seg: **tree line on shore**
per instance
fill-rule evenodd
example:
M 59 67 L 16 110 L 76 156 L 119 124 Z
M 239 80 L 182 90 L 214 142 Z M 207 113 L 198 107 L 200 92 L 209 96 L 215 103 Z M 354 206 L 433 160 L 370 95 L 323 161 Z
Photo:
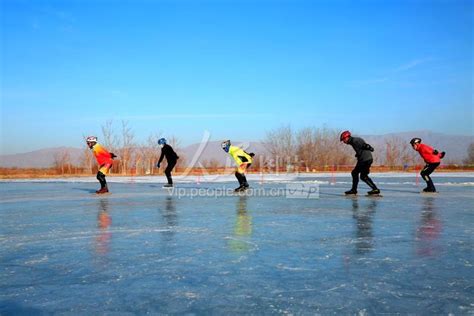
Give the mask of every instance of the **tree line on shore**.
M 266 153 L 258 153 L 250 171 L 259 172 L 306 172 L 346 170 L 354 164 L 353 150 L 348 146 L 341 144 L 339 138 L 339 131 L 335 129 L 310 127 L 295 130 L 288 126 L 283 126 L 267 132 L 263 143 L 266 149 Z M 118 156 L 114 163 L 111 174 L 122 175 L 151 175 L 160 173 L 155 167 L 160 155 L 160 148 L 157 143 L 158 133 L 150 134 L 144 142 L 137 141 L 134 132 L 126 121 L 121 122 L 120 126 L 117 130 L 112 121 L 107 121 L 102 127 L 102 134 L 100 143 Z M 417 152 L 407 145 L 404 139 L 393 137 L 385 140 L 383 146 L 376 146 L 374 154 L 374 165 L 376 170 L 378 165 L 380 170 L 406 170 L 415 166 L 423 164 Z M 87 174 L 96 172 L 97 164 L 88 147 L 84 146 L 79 165 L 72 163 L 72 158 L 67 150 L 55 154 L 53 165 L 48 172 L 60 175 L 73 174 Z M 224 166 L 216 159 L 203 160 L 199 165 L 191 166 L 187 165 L 187 161 L 194 157 L 188 157 L 181 151 L 180 140 L 174 136 L 170 136 L 168 142 L 180 156 L 176 169 L 177 173 L 185 171 L 192 173 L 207 172 L 222 172 L 232 167 Z M 463 166 L 472 166 L 474 162 L 474 142 L 467 147 L 467 157 L 463 162 Z M 447 160 L 443 165 L 449 165 L 453 170 L 460 166 L 454 162 Z M 2 174 L 12 172 L 12 168 L 2 168 Z M 27 173 L 38 174 L 34 169 L 22 169 Z

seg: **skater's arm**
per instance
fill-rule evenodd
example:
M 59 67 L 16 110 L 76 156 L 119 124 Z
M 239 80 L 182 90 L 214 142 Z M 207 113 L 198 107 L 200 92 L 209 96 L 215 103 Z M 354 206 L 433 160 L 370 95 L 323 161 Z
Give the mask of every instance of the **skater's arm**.
M 355 156 L 356 157 L 358 158 L 361 155 L 363 147 L 365 143 L 362 139 L 357 137 L 353 137 L 351 142 L 350 144 L 353 148 L 356 153 Z
M 164 150 L 162 149 L 160 157 L 158 163 L 158 165 L 161 164 L 162 160 L 163 162 L 164 156 Z
M 430 156 L 434 154 L 434 149 L 431 147 L 427 145 L 421 144 L 420 150 L 420 154 L 424 157 L 426 156 Z
M 372 152 L 374 151 L 374 149 L 370 144 L 366 143 L 364 139 L 360 138 L 356 138 L 356 142 L 358 147 L 363 150 L 368 150 Z
M 250 157 L 252 158 L 256 155 L 253 153 L 248 153 L 245 151 L 243 152 L 249 156 Z
M 362 147 L 366 150 L 368 150 L 372 152 L 374 151 L 374 148 L 369 144 L 365 143 L 364 147 Z

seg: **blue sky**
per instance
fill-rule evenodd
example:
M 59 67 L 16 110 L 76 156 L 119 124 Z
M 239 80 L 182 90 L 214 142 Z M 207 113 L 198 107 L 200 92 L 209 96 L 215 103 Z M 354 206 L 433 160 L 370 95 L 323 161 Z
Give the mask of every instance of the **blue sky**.
M 166 137 L 175 135 L 186 145 L 200 140 L 206 129 L 213 139 L 261 140 L 268 130 L 287 124 L 296 129 L 309 126 L 349 129 L 362 134 L 375 134 L 426 129 L 443 133 L 473 135 L 473 6 L 472 1 L 243 1 L 110 1 L 21 1 L 3 0 L 1 4 L 1 119 L 1 153 L 15 153 L 56 146 L 82 146 L 82 135 L 101 135 L 101 126 L 111 118 L 118 129 L 121 120 L 128 121 L 138 141 L 144 141 L 150 134 L 160 132 Z

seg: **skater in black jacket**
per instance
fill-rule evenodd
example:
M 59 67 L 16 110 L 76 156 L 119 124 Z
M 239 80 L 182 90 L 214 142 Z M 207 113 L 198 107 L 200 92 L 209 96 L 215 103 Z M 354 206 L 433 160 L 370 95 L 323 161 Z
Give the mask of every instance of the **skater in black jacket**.
M 353 137 L 349 131 L 343 131 L 340 136 L 340 141 L 352 146 L 356 153 L 357 163 L 355 167 L 351 172 L 352 178 L 352 186 L 351 190 L 345 192 L 346 195 L 356 195 L 359 179 L 359 174 L 361 180 L 365 182 L 372 190 L 367 193 L 370 195 L 376 195 L 380 194 L 380 191 L 375 184 L 368 175 L 369 175 L 371 165 L 373 162 L 372 152 L 374 151 L 374 148 L 368 144 L 361 138 L 357 137 Z
M 163 186 L 163 187 L 168 188 L 173 187 L 173 182 L 171 174 L 171 172 L 175 166 L 179 158 L 178 156 L 170 145 L 168 145 L 165 138 L 162 138 L 158 140 L 158 144 L 160 145 L 162 149 L 160 158 L 157 164 L 157 166 L 159 169 L 162 161 L 165 156 L 167 160 L 167 166 L 165 170 L 165 174 L 167 178 L 168 183 Z

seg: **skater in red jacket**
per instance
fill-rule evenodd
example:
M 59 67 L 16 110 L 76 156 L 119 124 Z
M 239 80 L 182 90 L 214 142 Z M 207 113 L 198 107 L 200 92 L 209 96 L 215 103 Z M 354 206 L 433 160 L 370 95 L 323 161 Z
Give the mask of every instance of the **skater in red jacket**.
M 96 191 L 97 194 L 101 194 L 108 193 L 108 189 L 107 184 L 105 177 L 109 171 L 113 164 L 113 160 L 116 156 L 112 153 L 110 153 L 103 147 L 97 143 L 97 137 L 93 136 L 89 136 L 86 140 L 88 147 L 92 150 L 95 157 L 99 165 L 99 169 L 97 174 L 97 178 L 100 183 L 101 187 L 100 189 Z
M 420 173 L 422 177 L 427 183 L 427 187 L 422 192 L 435 193 L 436 190 L 430 175 L 440 164 L 440 160 L 445 157 L 445 152 L 439 152 L 431 147 L 427 145 L 420 143 L 423 141 L 419 138 L 413 138 L 410 142 L 414 150 L 418 151 L 420 155 L 424 160 L 426 164 Z

